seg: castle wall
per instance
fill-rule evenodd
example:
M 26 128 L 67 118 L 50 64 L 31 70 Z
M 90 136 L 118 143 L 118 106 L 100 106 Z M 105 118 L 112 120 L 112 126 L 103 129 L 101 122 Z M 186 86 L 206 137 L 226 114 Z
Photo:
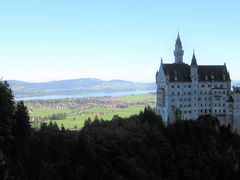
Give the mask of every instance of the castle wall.
M 234 92 L 233 95 L 234 100 L 233 107 L 233 123 L 232 128 L 233 132 L 235 132 L 239 134 L 240 134 L 240 92 Z

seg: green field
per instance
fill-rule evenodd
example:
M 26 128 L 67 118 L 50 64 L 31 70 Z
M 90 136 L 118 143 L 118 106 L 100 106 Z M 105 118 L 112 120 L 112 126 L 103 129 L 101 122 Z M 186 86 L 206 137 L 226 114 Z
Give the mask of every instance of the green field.
M 65 108 L 37 108 L 33 110 L 34 111 L 30 113 L 31 116 L 38 117 L 44 117 L 49 116 L 55 113 L 71 113 L 72 111 L 71 109 Z
M 114 115 L 117 115 L 123 117 L 128 117 L 132 115 L 137 114 L 142 110 L 143 110 L 145 106 L 144 104 L 145 102 L 147 106 L 147 102 L 151 101 L 155 101 L 155 95 L 149 94 L 145 94 L 141 95 L 130 95 L 128 96 L 116 97 L 124 101 L 131 102 L 134 104 L 129 106 L 125 108 L 109 108 L 97 107 L 83 110 L 66 108 L 34 108 L 30 114 L 31 117 L 40 118 L 44 118 L 44 120 L 38 121 L 40 120 L 35 120 L 33 124 L 34 127 L 38 128 L 43 121 L 45 122 L 49 122 L 49 121 L 48 117 L 52 115 L 52 114 L 61 113 L 66 113 L 67 117 L 66 119 L 62 120 L 53 120 L 55 121 L 52 121 L 57 123 L 60 128 L 62 124 L 63 126 L 68 129 L 75 130 L 79 129 L 83 127 L 84 123 L 89 117 L 93 120 L 96 116 L 100 119 L 109 120 L 111 120 Z
M 122 96 L 118 98 L 120 99 L 131 102 L 142 102 L 151 101 L 155 101 L 156 99 L 156 95 L 154 94 L 142 94 L 138 95 L 134 95 Z

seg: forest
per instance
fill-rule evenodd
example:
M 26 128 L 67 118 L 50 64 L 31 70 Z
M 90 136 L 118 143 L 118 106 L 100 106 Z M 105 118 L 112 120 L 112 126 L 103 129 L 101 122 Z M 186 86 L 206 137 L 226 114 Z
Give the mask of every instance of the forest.
M 59 127 L 56 123 L 43 123 L 39 129 L 32 128 L 29 121 L 29 115 L 26 106 L 22 101 L 15 102 L 12 91 L 7 82 L 0 82 L 0 179 L 5 180 L 11 179 L 24 180 L 89 180 L 95 179 L 104 180 L 108 179 L 117 180 L 150 180 L 191 179 L 195 180 L 206 179 L 240 179 L 240 171 L 239 167 L 240 153 L 240 137 L 230 131 L 230 127 L 220 126 L 217 119 L 209 115 L 203 116 L 194 121 L 192 120 L 184 121 L 180 120 L 173 124 L 165 125 L 160 117 L 155 115 L 154 111 L 149 107 L 145 107 L 145 109 L 138 114 L 127 118 L 123 118 L 115 115 L 110 122 L 98 118 L 86 120 L 82 129 L 77 131 L 70 131 L 63 126 Z

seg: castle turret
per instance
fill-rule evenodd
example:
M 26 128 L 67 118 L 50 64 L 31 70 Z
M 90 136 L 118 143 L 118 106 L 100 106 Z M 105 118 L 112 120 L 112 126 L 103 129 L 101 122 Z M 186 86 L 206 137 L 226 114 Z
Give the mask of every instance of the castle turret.
M 192 81 L 195 80 L 197 80 L 198 76 L 198 67 L 196 57 L 194 51 L 193 52 L 193 56 L 191 62 L 191 77 Z
M 180 39 L 179 32 L 176 40 L 174 53 L 175 59 L 175 63 L 183 63 L 183 56 L 184 52 L 182 48 L 182 44 Z
M 161 58 L 161 62 L 159 70 L 158 70 L 156 75 L 157 93 L 156 110 L 156 114 L 161 116 L 165 122 L 168 118 L 168 113 L 167 109 L 168 105 L 168 100 L 167 95 L 169 95 L 165 92 L 168 92 L 168 88 L 167 85 L 169 78 L 166 77 L 168 77 L 164 72 L 164 66 L 163 61 Z
M 191 70 L 191 77 L 192 85 L 191 92 L 193 100 L 191 105 L 192 117 L 193 119 L 197 119 L 199 115 L 198 112 L 198 99 L 197 101 L 198 97 L 198 76 L 199 78 L 198 71 L 198 67 L 197 62 L 194 51 L 193 54 L 193 55 L 190 68 Z

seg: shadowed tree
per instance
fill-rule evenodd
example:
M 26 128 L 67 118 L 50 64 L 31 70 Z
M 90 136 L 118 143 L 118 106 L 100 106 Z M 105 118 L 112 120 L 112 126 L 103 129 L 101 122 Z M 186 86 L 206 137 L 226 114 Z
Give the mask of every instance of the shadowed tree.
M 11 162 L 8 157 L 12 149 L 12 144 L 14 139 L 12 134 L 13 130 L 13 125 L 15 124 L 14 119 L 15 104 L 14 102 L 12 90 L 10 88 L 7 82 L 0 81 L 0 179 L 6 179 L 10 176 L 11 172 Z
M 30 120 L 28 112 L 27 107 L 25 106 L 23 101 L 19 101 L 21 102 L 18 102 L 16 108 L 15 117 L 16 121 L 15 130 L 14 135 L 15 133 L 16 138 L 20 139 L 28 137 L 30 134 L 31 129 L 30 124 Z
M 14 122 L 14 118 L 13 118 L 15 106 L 14 108 L 14 98 L 11 90 L 7 82 L 0 82 L 0 144 L 3 143 L 4 143 L 10 139 L 12 139 L 12 130 Z

